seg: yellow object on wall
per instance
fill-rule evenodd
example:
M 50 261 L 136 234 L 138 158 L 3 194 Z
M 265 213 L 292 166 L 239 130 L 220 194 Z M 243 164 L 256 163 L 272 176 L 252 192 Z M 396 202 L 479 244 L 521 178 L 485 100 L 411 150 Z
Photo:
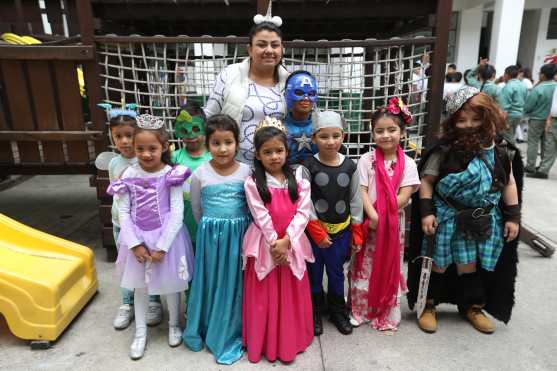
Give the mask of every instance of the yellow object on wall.
M 5 318 L 11 332 L 20 339 L 55 341 L 97 291 L 98 284 L 93 251 L 87 247 L 39 231 L 0 214 L 0 312 Z

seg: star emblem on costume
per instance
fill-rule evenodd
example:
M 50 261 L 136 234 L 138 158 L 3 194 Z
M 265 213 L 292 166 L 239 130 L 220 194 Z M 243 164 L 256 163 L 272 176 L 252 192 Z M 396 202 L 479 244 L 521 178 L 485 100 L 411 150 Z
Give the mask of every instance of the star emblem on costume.
M 304 148 L 305 148 L 310 151 L 311 151 L 311 137 L 307 137 L 305 133 L 304 133 L 299 137 L 292 138 L 298 143 L 298 149 L 296 150 L 300 151 Z

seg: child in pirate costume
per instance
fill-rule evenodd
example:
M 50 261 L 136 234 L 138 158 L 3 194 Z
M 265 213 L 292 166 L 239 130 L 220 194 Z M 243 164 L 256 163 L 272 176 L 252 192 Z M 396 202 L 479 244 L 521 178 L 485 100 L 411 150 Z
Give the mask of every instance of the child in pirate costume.
M 288 111 L 285 121 L 285 125 L 288 131 L 288 147 L 289 153 L 288 160 L 288 164 L 292 165 L 302 163 L 305 159 L 314 155 L 317 151 L 316 145 L 312 143 L 312 111 L 315 109 L 317 100 L 317 84 L 313 75 L 307 71 L 299 70 L 289 75 L 286 81 L 285 98 Z
M 437 328 L 435 305 L 444 302 L 457 303 L 459 312 L 480 332 L 492 333 L 496 328 L 481 309 L 486 310 L 496 318 L 508 323 L 514 301 L 514 283 L 517 259 L 516 249 L 520 220 L 519 194 L 512 169 L 517 166 L 518 174 L 522 177 L 522 166 L 520 156 L 511 154 L 512 146 L 498 140 L 496 134 L 504 131 L 505 124 L 501 111 L 490 97 L 473 87 L 464 87 L 447 100 L 448 119 L 442 124 L 441 140 L 422 159 L 419 169 L 422 179 L 418 198 L 414 197 L 408 274 L 409 306 L 413 308 L 418 296 L 421 260 L 416 258 L 427 254 L 428 243 L 433 243 L 433 267 L 428 289 L 426 306 L 418 321 L 419 327 L 427 333 L 435 332 Z
M 324 268 L 326 269 L 328 280 L 327 298 L 330 320 L 342 334 L 350 334 L 352 330 L 347 311 L 344 296 L 344 274 L 343 265 L 350 255 L 350 249 L 359 250 L 363 241 L 362 232 L 363 206 L 356 164 L 350 159 L 339 153 L 344 136 L 344 121 L 338 113 L 331 111 L 317 113 L 313 120 L 313 141 L 317 147 L 318 153 L 306 159 L 304 165 L 311 183 L 311 196 L 313 207 L 306 231 L 310 235 L 315 262 L 308 265 L 312 296 L 314 327 L 314 335 L 319 336 L 323 331 L 321 313 L 324 306 L 322 288 Z

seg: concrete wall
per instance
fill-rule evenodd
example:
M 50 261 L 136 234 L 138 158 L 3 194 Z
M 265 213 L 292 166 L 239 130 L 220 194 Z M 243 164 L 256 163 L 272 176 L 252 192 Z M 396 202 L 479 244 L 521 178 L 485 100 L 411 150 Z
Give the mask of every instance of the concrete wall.
M 534 61 L 539 28 L 540 23 L 541 9 L 537 9 L 533 10 L 528 10 L 524 11 L 519 45 L 518 60 L 522 65 L 524 67 L 532 68 Z M 498 75 L 504 71 L 497 71 Z
M 462 10 L 459 15 L 459 21 L 457 27 L 457 37 L 455 57 L 455 63 L 460 71 L 464 71 L 477 65 L 479 56 L 479 46 L 483 15 L 483 7 L 479 6 L 471 9 Z
M 545 8 L 541 9 L 541 13 L 539 25 L 539 29 L 537 35 L 537 39 L 535 53 L 532 68 L 534 78 L 537 79 L 539 70 L 543 64 L 544 58 L 549 54 L 553 54 L 557 53 L 557 39 L 547 40 L 547 33 L 551 8 Z

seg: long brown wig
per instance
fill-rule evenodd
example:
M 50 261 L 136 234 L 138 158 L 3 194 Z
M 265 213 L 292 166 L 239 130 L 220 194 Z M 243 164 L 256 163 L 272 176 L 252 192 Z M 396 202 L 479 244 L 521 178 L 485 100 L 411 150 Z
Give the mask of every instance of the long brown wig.
M 442 123 L 441 130 L 441 139 L 450 142 L 459 149 L 469 152 L 477 153 L 483 148 L 489 147 L 494 141 L 497 133 L 501 132 L 507 128 L 503 113 L 497 104 L 491 97 L 484 93 L 479 93 L 463 104 L 461 108 Z M 478 128 L 468 129 L 458 129 L 456 125 L 463 111 L 471 111 L 479 117 L 481 124 Z

